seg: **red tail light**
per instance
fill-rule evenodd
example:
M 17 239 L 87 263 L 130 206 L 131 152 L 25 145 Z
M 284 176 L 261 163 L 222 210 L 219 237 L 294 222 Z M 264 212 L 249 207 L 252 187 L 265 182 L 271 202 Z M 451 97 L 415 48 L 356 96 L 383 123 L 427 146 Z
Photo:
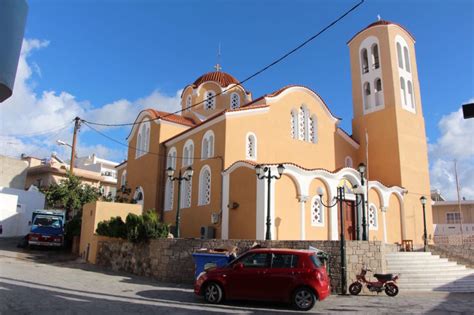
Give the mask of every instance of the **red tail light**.
M 39 234 L 31 233 L 28 235 L 28 239 L 31 240 L 37 240 L 42 236 Z

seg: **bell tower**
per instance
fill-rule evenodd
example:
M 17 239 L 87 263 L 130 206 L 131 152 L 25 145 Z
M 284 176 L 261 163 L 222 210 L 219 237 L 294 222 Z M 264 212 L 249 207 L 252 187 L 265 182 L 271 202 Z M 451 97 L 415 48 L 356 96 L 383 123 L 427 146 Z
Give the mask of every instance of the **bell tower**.
M 407 189 L 402 208 L 402 239 L 412 239 L 416 244 L 423 243 L 423 226 L 422 209 L 419 198 L 423 195 L 429 199 L 430 191 L 427 145 L 415 54 L 415 39 L 404 27 L 388 21 L 380 20 L 371 24 L 354 36 L 349 42 L 354 117 L 352 122 L 353 138 L 360 143 L 358 158 L 367 164 L 369 180 L 378 180 L 388 186 L 396 185 Z M 431 205 L 427 205 L 427 217 L 428 235 L 432 233 Z

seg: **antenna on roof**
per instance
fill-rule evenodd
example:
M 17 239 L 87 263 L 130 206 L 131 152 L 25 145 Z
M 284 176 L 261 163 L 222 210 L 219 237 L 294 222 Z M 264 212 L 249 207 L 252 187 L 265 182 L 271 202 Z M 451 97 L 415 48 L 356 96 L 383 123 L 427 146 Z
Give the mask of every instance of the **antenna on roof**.
M 222 70 L 222 68 L 220 64 L 221 52 L 221 43 L 219 42 L 218 48 L 217 59 L 217 63 L 214 67 L 216 70 L 218 72 Z
M 380 14 L 377 14 L 377 17 L 378 21 L 381 21 L 381 17 Z

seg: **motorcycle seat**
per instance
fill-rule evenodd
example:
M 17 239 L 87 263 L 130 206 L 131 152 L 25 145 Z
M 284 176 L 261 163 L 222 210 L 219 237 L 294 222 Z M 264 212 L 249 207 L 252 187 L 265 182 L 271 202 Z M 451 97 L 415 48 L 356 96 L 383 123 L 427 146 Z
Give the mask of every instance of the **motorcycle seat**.
M 375 277 L 379 280 L 386 280 L 384 281 L 392 280 L 393 278 L 393 274 L 374 274 L 374 278 Z

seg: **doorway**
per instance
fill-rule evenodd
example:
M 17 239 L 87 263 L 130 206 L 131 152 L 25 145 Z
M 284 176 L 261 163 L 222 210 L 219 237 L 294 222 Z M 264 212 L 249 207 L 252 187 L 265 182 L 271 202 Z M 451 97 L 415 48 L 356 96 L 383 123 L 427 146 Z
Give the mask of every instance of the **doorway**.
M 350 200 L 344 200 L 342 203 L 343 211 L 344 229 L 344 236 L 346 240 L 355 240 L 356 238 L 355 214 L 355 202 Z M 340 211 L 338 211 L 338 230 L 340 236 L 341 220 L 340 215 Z

